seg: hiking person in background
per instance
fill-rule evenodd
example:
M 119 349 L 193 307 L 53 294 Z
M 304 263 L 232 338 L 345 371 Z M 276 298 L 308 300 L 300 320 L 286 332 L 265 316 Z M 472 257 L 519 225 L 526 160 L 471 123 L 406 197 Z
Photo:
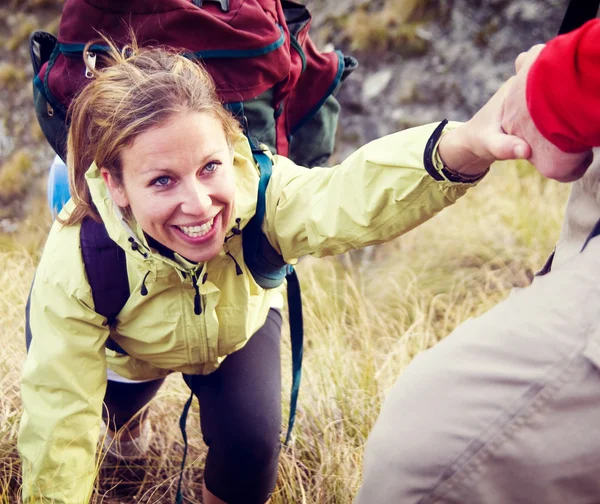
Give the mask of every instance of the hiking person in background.
M 477 318 L 466 321 L 433 348 L 417 355 L 390 391 L 365 448 L 363 483 L 355 504 L 430 503 L 600 503 L 600 345 L 600 240 L 592 239 L 600 233 L 600 160 L 592 160 L 592 147 L 600 145 L 600 45 L 600 20 L 592 20 L 573 32 L 558 37 L 519 56 L 516 61 L 517 74 L 503 104 L 502 129 L 526 140 L 532 149 L 530 159 L 544 176 L 573 184 L 561 235 L 555 250 L 530 287 L 514 290 L 506 300 Z
M 33 282 L 28 311 L 30 344 L 22 379 L 23 414 L 18 445 L 23 464 L 23 501 L 88 502 L 96 474 L 95 456 L 103 417 L 108 435 L 126 454 L 144 455 L 152 431 L 145 416 L 135 414 L 147 405 L 169 373 L 179 372 L 201 404 L 201 427 L 208 449 L 204 480 L 204 503 L 264 503 L 275 486 L 280 445 L 281 416 L 280 337 L 281 317 L 276 302 L 280 290 L 260 288 L 250 272 L 242 250 L 244 230 L 257 208 L 259 174 L 253 151 L 235 118 L 222 107 L 209 74 L 195 62 L 162 49 L 139 49 L 133 45 L 120 51 L 111 45 L 107 67 L 88 69 L 95 75 L 71 104 L 67 153 L 72 196 L 52 228 Z M 307 170 L 283 156 L 270 156 L 273 164 L 262 228 L 270 244 L 290 265 L 303 255 L 324 256 L 387 241 L 419 225 L 456 200 L 484 176 L 493 160 L 529 156 L 528 144 L 501 131 L 500 122 L 505 86 L 467 124 L 441 122 L 407 130 L 368 143 L 335 168 Z M 80 242 L 81 223 L 90 218 L 102 221 L 109 235 L 125 255 L 131 295 L 112 328 L 94 309 L 94 301 L 83 264 Z M 105 347 L 109 337 L 128 354 L 121 354 Z

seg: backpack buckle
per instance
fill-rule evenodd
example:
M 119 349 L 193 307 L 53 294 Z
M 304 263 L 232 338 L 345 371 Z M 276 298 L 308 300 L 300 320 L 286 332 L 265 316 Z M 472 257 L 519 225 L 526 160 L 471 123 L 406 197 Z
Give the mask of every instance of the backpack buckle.
M 97 57 L 95 53 L 90 51 L 89 50 L 86 54 L 86 58 L 85 77 L 89 79 L 93 79 L 94 75 L 93 71 L 95 70 Z
M 203 4 L 204 1 L 214 2 L 220 4 L 220 7 L 223 12 L 229 12 L 230 7 L 229 0 L 196 0 L 192 0 L 192 3 L 197 6 L 197 7 L 202 8 Z

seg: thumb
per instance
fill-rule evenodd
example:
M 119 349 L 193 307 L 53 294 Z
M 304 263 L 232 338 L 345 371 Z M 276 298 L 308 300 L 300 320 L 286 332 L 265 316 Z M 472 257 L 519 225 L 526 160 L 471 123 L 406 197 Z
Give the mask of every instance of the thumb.
M 528 159 L 531 157 L 532 151 L 528 143 L 520 138 L 513 135 L 499 134 L 500 135 L 495 135 L 490 144 L 490 152 L 494 158 L 498 160 L 521 159 Z
M 511 136 L 513 140 L 513 153 L 514 159 L 529 159 L 532 154 L 532 150 L 528 143 L 521 139 L 517 137 Z

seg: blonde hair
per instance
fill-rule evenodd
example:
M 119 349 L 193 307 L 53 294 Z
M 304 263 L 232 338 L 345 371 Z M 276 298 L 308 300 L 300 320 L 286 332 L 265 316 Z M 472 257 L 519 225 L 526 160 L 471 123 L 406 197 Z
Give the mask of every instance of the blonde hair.
M 176 114 L 188 112 L 210 113 L 221 122 L 230 148 L 241 130 L 239 123 L 221 104 L 212 78 L 198 61 L 192 61 L 181 54 L 164 48 L 138 48 L 135 42 L 119 51 L 110 40 L 104 39 L 109 48 L 101 69 L 87 67 L 94 77 L 73 100 L 69 108 L 70 124 L 67 143 L 67 160 L 71 195 L 76 207 L 63 224 L 68 225 L 79 223 L 87 216 L 100 222 L 100 217 L 92 201 L 85 174 L 92 162 L 108 171 L 117 184 L 123 184 L 121 154 L 142 133 L 164 124 Z M 126 217 L 131 217 L 129 209 L 123 209 Z M 88 53 L 91 41 L 84 50 L 84 55 Z

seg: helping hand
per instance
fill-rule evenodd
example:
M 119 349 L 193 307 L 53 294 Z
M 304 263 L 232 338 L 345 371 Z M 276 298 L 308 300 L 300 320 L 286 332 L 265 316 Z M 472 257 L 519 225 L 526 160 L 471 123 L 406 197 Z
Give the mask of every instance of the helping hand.
M 529 113 L 527 105 L 526 92 L 527 80 L 530 68 L 545 46 L 541 44 L 532 47 L 529 51 L 520 54 L 515 61 L 517 75 L 513 78 L 515 83 L 507 90 L 501 124 L 506 133 L 517 136 L 525 140 L 531 147 L 531 155 L 528 159 L 543 176 L 563 182 L 568 182 L 576 180 L 582 176 L 590 165 L 592 158 L 592 152 L 574 153 L 567 153 L 561 150 L 545 138 L 536 127 Z
M 511 90 L 514 83 L 514 77 L 507 81 L 481 109 L 468 121 L 454 130 L 448 132 L 442 137 L 439 147 L 439 153 L 443 161 L 451 170 L 465 174 L 473 174 L 482 173 L 492 162 L 499 160 L 528 158 L 531 154 L 531 150 L 527 142 L 516 136 L 508 134 L 502 129 L 502 122 L 505 97 Z

